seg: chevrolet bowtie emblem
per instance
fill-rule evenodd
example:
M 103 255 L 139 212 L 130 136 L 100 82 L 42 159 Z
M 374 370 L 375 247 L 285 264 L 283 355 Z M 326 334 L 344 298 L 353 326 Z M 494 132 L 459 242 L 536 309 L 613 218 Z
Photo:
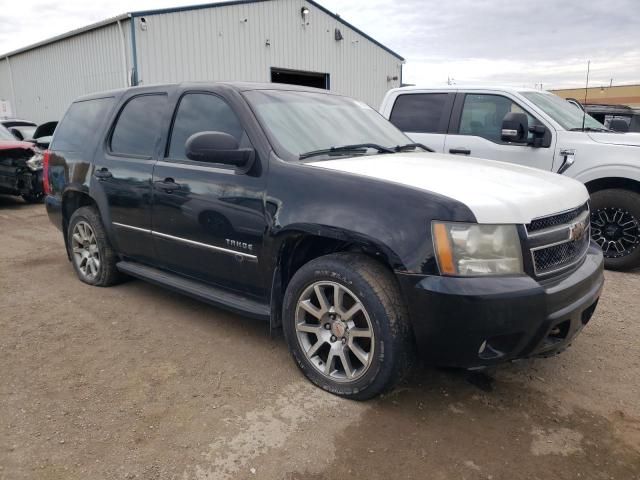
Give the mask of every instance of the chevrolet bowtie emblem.
M 572 241 L 576 241 L 581 240 L 584 236 L 587 230 L 586 221 L 575 223 L 569 227 L 569 239 Z

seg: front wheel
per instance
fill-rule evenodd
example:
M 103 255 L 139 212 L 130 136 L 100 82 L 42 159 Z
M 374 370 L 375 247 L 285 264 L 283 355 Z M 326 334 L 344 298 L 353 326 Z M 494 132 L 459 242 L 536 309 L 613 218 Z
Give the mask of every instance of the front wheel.
M 407 312 L 393 275 L 381 264 L 363 255 L 348 253 L 339 253 L 321 257 L 310 262 L 297 271 L 287 288 L 283 309 L 283 329 L 290 350 L 299 367 L 309 380 L 324 390 L 343 397 L 359 400 L 369 399 L 392 388 L 406 372 L 412 359 L 413 345 Z
M 632 191 L 620 189 L 607 189 L 596 192 L 591 195 L 591 231 L 593 240 L 602 248 L 605 259 L 605 268 L 613 270 L 628 270 L 640 266 L 640 194 Z

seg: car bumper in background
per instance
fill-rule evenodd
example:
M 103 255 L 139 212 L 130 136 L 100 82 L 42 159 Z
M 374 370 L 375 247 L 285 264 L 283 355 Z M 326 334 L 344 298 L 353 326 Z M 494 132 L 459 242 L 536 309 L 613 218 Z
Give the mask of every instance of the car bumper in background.
M 553 355 L 565 349 L 591 318 L 596 306 L 604 283 L 602 252 L 592 244 L 582 265 L 570 274 L 544 282 L 539 282 L 528 276 L 468 278 L 397 274 L 407 303 L 419 351 L 424 358 L 434 364 L 469 368 L 485 366 L 519 358 Z

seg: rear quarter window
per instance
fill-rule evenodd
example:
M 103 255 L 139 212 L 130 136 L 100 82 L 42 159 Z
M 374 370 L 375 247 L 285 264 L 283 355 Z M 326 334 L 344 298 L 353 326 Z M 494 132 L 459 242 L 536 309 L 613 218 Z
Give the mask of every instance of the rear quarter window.
M 80 101 L 72 103 L 62 120 L 57 126 L 50 148 L 57 151 L 78 152 L 84 151 L 89 144 L 94 144 L 88 140 L 94 138 L 100 131 L 102 123 L 109 112 L 113 104 L 113 97 L 102 98 Z

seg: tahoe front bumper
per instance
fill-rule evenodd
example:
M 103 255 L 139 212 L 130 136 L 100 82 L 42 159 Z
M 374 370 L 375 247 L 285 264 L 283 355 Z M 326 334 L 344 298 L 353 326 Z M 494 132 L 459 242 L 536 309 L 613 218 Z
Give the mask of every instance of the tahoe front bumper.
M 582 264 L 573 272 L 550 280 L 538 281 L 528 276 L 470 278 L 416 275 L 400 273 L 396 274 L 408 306 L 412 325 L 419 351 L 426 360 L 433 364 L 469 368 L 485 366 L 520 358 L 552 355 L 565 349 L 591 318 L 597 304 L 604 283 L 602 251 L 592 243 Z

